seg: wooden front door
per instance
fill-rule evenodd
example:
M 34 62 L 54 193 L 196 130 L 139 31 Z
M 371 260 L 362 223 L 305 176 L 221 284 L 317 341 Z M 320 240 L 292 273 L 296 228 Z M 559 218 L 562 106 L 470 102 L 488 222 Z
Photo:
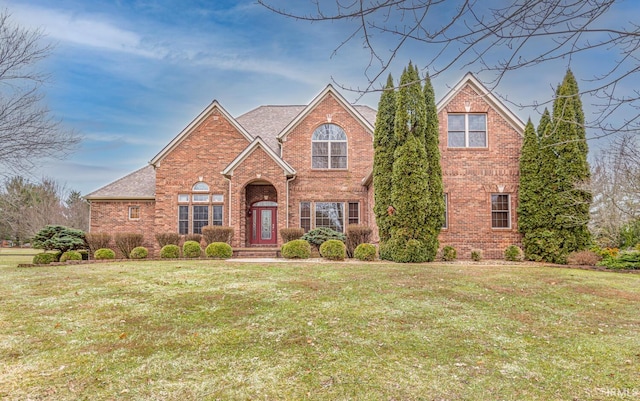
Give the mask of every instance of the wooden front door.
M 251 239 L 250 241 L 251 245 L 277 245 L 277 207 L 269 207 L 255 206 L 251 208 Z

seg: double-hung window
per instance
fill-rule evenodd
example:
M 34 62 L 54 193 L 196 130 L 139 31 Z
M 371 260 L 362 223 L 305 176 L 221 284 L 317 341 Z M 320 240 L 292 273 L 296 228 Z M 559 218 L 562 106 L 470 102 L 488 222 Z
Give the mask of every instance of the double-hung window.
M 209 185 L 203 182 L 198 182 L 192 186 L 192 194 L 185 193 L 177 195 L 178 207 L 178 231 L 181 235 L 190 234 L 201 234 L 203 226 L 214 225 L 222 226 L 224 222 L 223 212 L 224 194 L 209 193 Z
M 492 228 L 510 228 L 510 196 L 507 194 L 491 194 L 491 220 Z
M 448 148 L 487 148 L 487 114 L 448 114 Z
M 202 227 L 208 225 L 209 219 L 209 207 L 206 205 L 193 205 L 193 234 L 202 234 Z
M 347 169 L 347 137 L 343 129 L 334 124 L 323 124 L 315 130 L 312 136 L 312 168 L 317 169 Z

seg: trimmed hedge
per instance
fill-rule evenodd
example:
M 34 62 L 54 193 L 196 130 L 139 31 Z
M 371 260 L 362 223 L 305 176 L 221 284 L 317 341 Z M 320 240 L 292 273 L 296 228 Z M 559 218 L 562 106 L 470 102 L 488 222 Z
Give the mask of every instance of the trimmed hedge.
M 354 252 L 354 256 L 357 260 L 364 261 L 371 261 L 375 260 L 376 256 L 376 249 L 375 245 L 368 243 L 361 243 L 355 248 Z
M 308 259 L 311 254 L 311 245 L 305 240 L 299 239 L 295 239 L 297 240 L 292 240 L 284 244 L 281 249 L 281 253 L 284 258 L 291 259 L 296 259 L 294 258 L 303 259 Z
M 82 260 L 82 255 L 77 251 L 65 251 L 60 257 L 60 262 L 65 262 L 68 260 Z
M 346 257 L 346 245 L 342 241 L 335 239 L 324 241 L 324 243 L 320 246 L 320 252 L 321 256 L 327 259 L 332 260 L 344 260 Z
M 442 259 L 445 261 L 452 261 L 456 259 L 457 257 L 457 252 L 455 248 L 451 246 L 444 246 L 442 250 Z
M 507 261 L 517 262 L 518 261 L 522 261 L 523 257 L 523 253 L 522 251 L 518 246 L 514 245 L 510 245 L 505 249 L 504 254 L 504 259 Z
M 130 258 L 133 259 L 144 259 L 148 257 L 148 252 L 147 248 L 140 246 L 133 249 L 130 254 Z
M 173 244 L 169 244 L 162 247 L 160 253 L 160 257 L 163 259 L 175 259 L 180 257 L 180 249 L 178 245 Z
M 111 259 L 115 259 L 115 253 L 112 249 L 106 248 L 102 248 L 95 251 L 94 255 L 94 259 L 99 260 Z
M 225 242 L 212 242 L 206 247 L 205 252 L 206 256 L 212 258 L 227 259 L 233 256 L 233 252 L 232 247 Z
M 49 264 L 55 261 L 56 255 L 53 253 L 48 253 L 44 252 L 46 253 L 39 253 L 35 255 L 34 255 L 32 263 L 34 264 L 45 265 Z
M 200 243 L 195 241 L 186 241 L 183 245 L 183 256 L 186 258 L 198 258 L 202 255 L 202 250 L 200 246 Z

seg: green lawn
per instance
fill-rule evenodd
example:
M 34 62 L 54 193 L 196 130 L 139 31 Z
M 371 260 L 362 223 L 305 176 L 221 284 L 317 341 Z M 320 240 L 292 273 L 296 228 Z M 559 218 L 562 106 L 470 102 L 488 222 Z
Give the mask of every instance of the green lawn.
M 132 399 L 197 400 L 615 400 L 640 398 L 640 275 L 527 266 L 502 266 L 450 264 L 405 265 L 376 263 L 247 263 L 208 261 L 142 262 L 23 268 L 0 254 L 0 399 L 95 400 Z

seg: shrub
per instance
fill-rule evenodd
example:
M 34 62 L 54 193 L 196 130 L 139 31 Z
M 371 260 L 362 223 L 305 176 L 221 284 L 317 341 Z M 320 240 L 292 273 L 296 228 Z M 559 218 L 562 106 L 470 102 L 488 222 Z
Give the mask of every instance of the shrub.
M 215 226 L 206 226 L 202 228 L 202 236 L 207 244 L 216 243 L 216 242 L 230 244 L 234 236 L 234 231 L 233 227 Z
M 164 233 L 157 233 L 155 236 L 158 245 L 162 248 L 167 245 L 179 245 L 181 238 L 180 234 L 172 232 L 168 232 Z
M 111 235 L 107 233 L 88 233 L 85 235 L 85 239 L 89 248 L 90 253 L 93 254 L 99 249 L 104 248 L 109 248 L 111 241 Z
M 52 250 L 57 250 L 63 253 L 69 250 L 86 249 L 85 235 L 83 231 L 59 225 L 47 225 L 36 234 L 32 241 L 32 246 L 37 249 Z
M 595 252 L 590 250 L 581 251 L 573 252 L 569 254 L 567 260 L 568 264 L 577 265 L 591 266 L 595 266 L 602 260 L 602 256 Z
M 522 261 L 523 257 L 523 253 L 521 249 L 517 246 L 515 245 L 510 245 L 505 249 L 504 254 L 504 260 L 513 262 Z
M 624 251 L 619 253 L 616 257 L 612 257 L 604 258 L 598 265 L 607 267 L 611 269 L 640 269 L 640 252 L 633 250 L 635 251 Z
M 140 246 L 139 247 L 135 247 L 130 253 L 130 255 L 129 255 L 131 259 L 144 259 L 148 257 L 148 252 L 147 248 Z
M 212 242 L 205 248 L 205 253 L 207 257 L 223 259 L 227 259 L 233 256 L 233 251 L 231 246 L 225 242 Z
M 169 244 L 162 247 L 160 253 L 160 257 L 164 259 L 170 259 L 179 258 L 180 256 L 180 249 L 178 245 L 173 244 Z
M 311 245 L 305 240 L 300 239 L 296 239 L 288 242 L 283 245 L 281 249 L 281 253 L 284 258 L 293 259 L 293 258 L 306 259 L 310 258 L 311 252 Z
M 346 256 L 346 245 L 342 241 L 335 239 L 331 239 L 324 242 L 320 247 L 320 252 L 321 256 L 327 259 L 332 260 L 344 260 Z
M 452 261 L 456 259 L 457 257 L 457 252 L 455 248 L 451 246 L 444 246 L 442 250 L 442 259 L 445 261 Z
M 471 253 L 471 258 L 472 260 L 477 262 L 482 260 L 482 250 L 472 250 Z
M 55 261 L 55 254 L 53 253 L 39 253 L 35 255 L 34 255 L 32 263 L 35 264 L 41 264 L 46 265 L 51 263 Z
M 637 244 L 636 245 L 634 249 L 637 251 L 640 251 L 640 243 L 639 243 Z
M 185 243 L 187 241 L 193 241 L 199 243 L 200 243 L 202 239 L 202 235 L 200 234 L 188 234 L 184 236 Z
M 333 239 L 345 242 L 347 237 L 342 233 L 336 231 L 332 229 L 325 227 L 320 227 L 312 230 L 303 235 L 300 239 L 302 239 L 319 248 L 325 241 Z
M 537 261 L 544 261 L 554 263 L 566 263 L 567 254 L 561 247 L 561 240 L 555 232 L 551 230 L 541 229 L 537 229 L 526 233 L 523 240 L 524 252 L 527 259 Z
M 284 243 L 287 243 L 294 240 L 300 239 L 305 233 L 304 234 L 304 229 L 299 227 L 295 227 L 291 228 L 284 228 L 280 230 L 280 234 Z
M 79 252 L 75 251 L 67 251 L 61 254 L 59 261 L 61 262 L 65 262 L 68 260 L 82 260 L 82 256 Z
M 354 252 L 354 256 L 357 260 L 364 261 L 371 261 L 375 260 L 376 254 L 376 249 L 375 245 L 368 243 L 361 243 L 355 248 Z
M 144 238 L 144 235 L 140 233 L 117 233 L 115 236 L 115 243 L 117 248 L 124 257 L 129 259 L 131 252 L 134 248 L 142 246 Z
M 346 227 L 346 244 L 347 254 L 350 258 L 354 256 L 354 252 L 357 246 L 361 244 L 368 243 L 370 240 L 373 230 L 369 227 L 365 225 L 359 225 L 353 224 Z
M 419 263 L 433 260 L 430 244 L 426 244 L 419 240 L 413 239 L 407 240 L 402 237 L 396 237 L 388 240 L 380 246 L 380 255 L 381 259 L 390 260 L 401 263 Z
M 198 258 L 202 255 L 202 250 L 200 246 L 200 243 L 195 241 L 189 240 L 190 241 L 186 241 L 183 245 L 183 256 L 186 258 Z
M 94 254 L 94 258 L 97 260 L 111 259 L 115 259 L 115 253 L 112 249 L 106 248 L 102 248 L 97 250 Z
M 89 260 L 89 251 L 85 250 L 79 250 L 78 253 L 80 253 L 82 260 Z

